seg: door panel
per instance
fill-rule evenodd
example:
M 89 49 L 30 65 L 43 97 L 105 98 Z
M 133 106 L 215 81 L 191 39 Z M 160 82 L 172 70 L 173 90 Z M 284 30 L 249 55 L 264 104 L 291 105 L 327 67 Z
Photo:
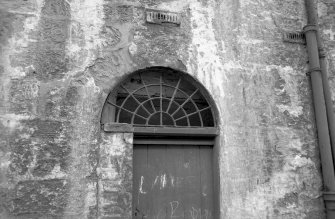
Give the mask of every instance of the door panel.
M 213 190 L 214 192 L 213 181 L 213 172 L 212 163 L 213 165 L 212 154 L 213 154 L 212 150 L 205 147 L 200 147 L 199 154 L 200 160 L 199 160 L 201 172 L 201 200 L 202 214 L 202 218 L 213 218 L 214 212 L 214 195 Z
M 212 160 L 212 146 L 172 145 L 134 145 L 134 150 L 133 201 L 133 214 L 134 218 L 160 219 L 173 218 L 208 219 L 213 218 L 213 183 Z
M 142 218 L 143 215 L 144 217 L 144 213 L 148 208 L 148 203 L 146 194 L 148 190 L 147 186 L 150 184 L 145 183 L 143 186 L 144 179 L 147 179 L 147 145 L 134 145 L 133 158 L 133 200 L 132 204 L 133 208 L 133 213 L 136 217 L 134 218 Z

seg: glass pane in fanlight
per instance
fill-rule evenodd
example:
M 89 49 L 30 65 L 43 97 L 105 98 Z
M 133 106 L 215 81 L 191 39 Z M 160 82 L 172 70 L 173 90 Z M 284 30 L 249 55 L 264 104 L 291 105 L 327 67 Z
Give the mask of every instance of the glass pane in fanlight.
M 180 78 L 180 75 L 175 73 L 175 71 L 171 70 L 166 70 L 168 71 L 164 71 L 163 76 L 163 83 L 166 84 L 170 85 L 175 87 L 177 84 Z
M 138 106 L 139 105 L 132 96 L 129 96 L 129 97 L 125 102 L 123 106 L 123 108 L 129 110 L 129 111 L 134 112 Z
M 160 113 L 157 113 L 150 117 L 148 124 L 149 122 L 149 125 L 160 125 Z
M 143 104 L 143 108 L 144 106 L 151 114 L 154 113 L 153 103 L 152 105 L 151 100 L 148 101 L 147 101 Z
M 172 102 L 169 109 L 168 113 L 171 114 L 175 112 L 178 108 L 178 105 L 174 102 Z
M 201 128 L 201 123 L 200 118 L 198 113 L 195 114 L 190 116 L 189 115 L 190 126 L 200 126 Z
M 148 86 L 147 89 L 150 95 L 150 98 L 156 98 L 161 96 L 160 93 L 160 86 L 158 85 L 154 85 L 152 86 Z
M 202 110 L 201 114 L 203 122 L 203 125 L 206 127 L 213 127 L 214 125 L 214 121 L 212 111 L 211 109 L 208 109 L 203 111 Z
M 163 90 L 162 96 L 169 99 L 173 97 L 174 94 L 176 89 L 175 87 L 163 86 L 162 87 L 162 92 Z
M 170 100 L 168 99 L 162 99 L 162 110 L 165 112 L 166 111 L 168 106 L 170 102 Z
M 150 110 L 149 113 L 145 110 L 143 106 L 140 106 L 138 109 L 138 110 L 136 114 L 140 115 L 141 116 L 146 118 L 149 117 L 150 113 L 151 114 Z
M 173 116 L 173 117 L 175 120 L 184 116 L 185 116 L 185 114 L 183 110 L 181 109 L 177 110 L 177 111 Z
M 163 125 L 166 126 L 174 126 L 174 124 L 173 120 L 170 115 L 169 115 L 165 113 L 163 113 L 162 116 Z
M 162 109 L 160 108 L 161 106 L 160 98 L 154 98 L 156 99 L 152 99 L 153 104 L 156 110 L 156 111 L 160 111 Z
M 121 110 L 119 118 L 119 122 L 122 123 L 128 123 L 130 124 L 131 122 L 132 114 L 131 114 L 128 112 L 124 110 Z
M 187 112 L 185 113 L 189 114 L 197 111 L 197 109 L 196 109 L 194 104 L 190 101 L 187 102 L 187 103 L 183 105 L 183 109 Z
M 188 126 L 187 119 L 188 118 L 182 118 L 184 119 L 177 120 L 176 123 L 177 126 Z
M 143 102 L 149 99 L 148 95 L 145 88 L 142 88 L 138 90 L 133 94 L 134 96 L 134 98 L 135 96 L 137 100 L 142 103 Z
M 140 117 L 135 115 L 134 120 L 134 124 L 137 125 L 145 125 L 146 124 L 146 120 L 144 120 L 144 119 Z
M 161 73 L 157 71 L 151 70 L 146 71 L 148 72 L 142 73 L 141 72 L 141 77 L 143 81 L 146 85 L 153 84 L 159 84 L 160 82 Z

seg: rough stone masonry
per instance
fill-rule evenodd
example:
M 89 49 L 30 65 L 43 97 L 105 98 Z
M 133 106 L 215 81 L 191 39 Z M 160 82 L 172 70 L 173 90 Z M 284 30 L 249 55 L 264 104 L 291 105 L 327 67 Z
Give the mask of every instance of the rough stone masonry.
M 282 39 L 282 31 L 300 31 L 307 22 L 303 0 L 55 0 L 0 0 L 0 214 L 0 218 L 131 218 L 132 168 L 132 132 L 105 133 L 100 126 L 101 111 L 106 98 L 111 89 L 127 75 L 137 70 L 152 66 L 163 66 L 187 72 L 205 86 L 215 101 L 219 111 L 220 137 L 220 210 L 222 218 L 325 218 L 322 191 L 321 169 L 312 102 L 310 80 L 307 75 L 307 55 L 305 45 L 285 43 Z M 335 58 L 335 2 L 330 0 L 318 0 L 321 33 L 326 46 L 332 92 L 335 92 L 334 68 Z M 177 12 L 181 15 L 181 26 L 149 24 L 145 22 L 145 8 L 149 8 Z

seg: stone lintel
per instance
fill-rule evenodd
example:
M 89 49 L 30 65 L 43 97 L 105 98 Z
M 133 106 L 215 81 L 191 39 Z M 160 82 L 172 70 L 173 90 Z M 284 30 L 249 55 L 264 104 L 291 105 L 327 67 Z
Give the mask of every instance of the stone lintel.
M 123 123 L 106 123 L 103 125 L 103 129 L 105 132 L 114 133 L 133 133 L 134 131 L 134 129 L 132 125 L 131 124 Z

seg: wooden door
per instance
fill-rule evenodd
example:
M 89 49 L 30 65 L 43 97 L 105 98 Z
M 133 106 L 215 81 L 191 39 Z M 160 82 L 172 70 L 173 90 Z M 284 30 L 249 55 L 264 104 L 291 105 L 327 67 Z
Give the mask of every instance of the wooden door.
M 212 159 L 212 146 L 196 145 L 134 145 L 133 182 L 133 218 L 162 219 L 172 218 L 199 219 L 210 219 L 214 217 L 213 206 L 213 182 Z

